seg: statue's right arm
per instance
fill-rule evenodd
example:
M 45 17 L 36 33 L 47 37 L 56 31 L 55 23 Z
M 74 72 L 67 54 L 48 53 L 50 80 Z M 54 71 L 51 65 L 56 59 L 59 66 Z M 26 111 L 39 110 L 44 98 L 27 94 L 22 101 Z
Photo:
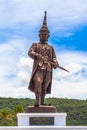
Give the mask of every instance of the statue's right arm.
M 32 46 L 31 45 L 29 52 L 28 50 L 28 55 L 33 59 L 39 58 L 39 60 L 42 56 L 36 52 L 37 48 L 37 43 L 33 43 Z

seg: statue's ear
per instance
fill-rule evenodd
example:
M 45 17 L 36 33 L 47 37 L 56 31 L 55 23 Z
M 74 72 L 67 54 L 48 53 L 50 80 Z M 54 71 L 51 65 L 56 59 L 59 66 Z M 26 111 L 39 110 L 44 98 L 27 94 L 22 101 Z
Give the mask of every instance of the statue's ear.
M 48 33 L 48 39 L 50 35 Z

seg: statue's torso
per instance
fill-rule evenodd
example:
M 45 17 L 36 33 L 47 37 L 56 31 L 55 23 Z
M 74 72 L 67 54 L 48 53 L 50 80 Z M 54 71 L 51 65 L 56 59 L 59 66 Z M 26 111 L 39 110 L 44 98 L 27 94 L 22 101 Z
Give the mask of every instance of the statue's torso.
M 38 53 L 42 55 L 42 56 L 49 60 L 53 59 L 52 58 L 51 54 L 52 54 L 51 48 L 52 47 L 47 44 L 42 44 L 38 43 L 37 46 L 37 50 L 36 48 L 37 52 Z M 49 64 L 48 63 L 48 62 L 42 59 L 38 59 L 38 64 L 40 69 L 47 69 L 47 71 L 51 71 L 52 70 L 52 66 Z

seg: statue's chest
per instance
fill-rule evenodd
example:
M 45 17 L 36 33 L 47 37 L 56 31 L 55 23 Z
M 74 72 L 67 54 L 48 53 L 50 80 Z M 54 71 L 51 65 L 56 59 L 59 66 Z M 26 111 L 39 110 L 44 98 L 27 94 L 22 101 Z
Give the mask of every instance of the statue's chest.
M 37 49 L 38 53 L 44 56 L 46 56 L 50 55 L 50 47 L 47 45 L 45 45 L 39 44 Z

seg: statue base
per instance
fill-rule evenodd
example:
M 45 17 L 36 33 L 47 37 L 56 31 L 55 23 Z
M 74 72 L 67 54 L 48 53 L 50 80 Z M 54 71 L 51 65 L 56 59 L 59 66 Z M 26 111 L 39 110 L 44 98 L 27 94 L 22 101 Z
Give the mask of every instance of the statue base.
M 66 113 L 18 113 L 17 116 L 17 122 L 18 126 L 66 126 Z
M 18 113 L 17 116 L 18 121 L 16 122 L 18 122 L 18 126 L 66 126 L 66 113 L 57 113 L 57 111 L 56 107 L 52 106 L 44 106 L 40 105 L 39 107 L 30 106 L 26 109 L 25 113 Z
M 57 111 L 56 107 L 53 106 L 41 105 L 38 107 L 30 106 L 24 111 L 27 113 L 56 113 Z

